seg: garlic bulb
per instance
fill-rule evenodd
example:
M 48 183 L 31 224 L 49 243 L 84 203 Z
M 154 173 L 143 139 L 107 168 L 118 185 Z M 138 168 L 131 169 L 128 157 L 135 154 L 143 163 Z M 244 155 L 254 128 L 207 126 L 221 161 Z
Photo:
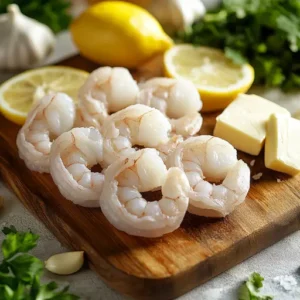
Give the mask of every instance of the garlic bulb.
M 206 10 L 201 0 L 167 0 L 163 1 L 159 0 L 152 0 L 151 4 L 147 8 L 162 25 L 166 32 L 171 33 L 183 29 L 187 26 L 192 24 L 196 20 L 202 18 L 206 12 Z
M 76 251 L 72 252 L 69 252 L 57 254 L 50 257 L 45 263 L 45 268 L 49 271 L 56 274 L 63 275 L 67 275 L 72 274 L 76 272 L 83 266 L 84 260 L 84 252 L 82 251 Z
M 217 8 L 221 5 L 222 1 L 223 0 L 202 0 L 203 3 L 207 11 L 213 10 Z
M 20 12 L 19 8 L 15 3 L 8 6 L 7 13 L 0 16 L 0 69 L 14 70 L 25 69 L 44 60 L 51 52 L 54 48 L 55 42 L 55 38 L 53 33 L 47 26 L 27 17 Z

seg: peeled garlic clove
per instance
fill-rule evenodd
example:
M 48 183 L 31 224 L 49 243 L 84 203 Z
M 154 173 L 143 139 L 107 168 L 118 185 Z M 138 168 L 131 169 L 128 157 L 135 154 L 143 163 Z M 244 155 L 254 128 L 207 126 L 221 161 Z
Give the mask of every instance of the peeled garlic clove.
M 76 272 L 83 266 L 84 260 L 84 252 L 82 251 L 76 251 L 72 252 L 68 252 L 54 255 L 49 258 L 45 263 L 45 268 L 49 271 L 56 274 L 63 275 L 68 275 L 72 274 Z

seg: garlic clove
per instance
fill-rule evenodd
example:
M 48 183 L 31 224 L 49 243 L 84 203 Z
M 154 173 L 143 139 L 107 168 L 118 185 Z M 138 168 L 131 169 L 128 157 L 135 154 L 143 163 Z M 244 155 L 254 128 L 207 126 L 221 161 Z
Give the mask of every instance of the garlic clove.
M 45 263 L 45 268 L 49 271 L 56 274 L 63 275 L 68 275 L 72 274 L 76 272 L 83 266 L 84 260 L 84 251 L 75 251 L 73 252 L 68 252 L 54 255 L 49 258 Z

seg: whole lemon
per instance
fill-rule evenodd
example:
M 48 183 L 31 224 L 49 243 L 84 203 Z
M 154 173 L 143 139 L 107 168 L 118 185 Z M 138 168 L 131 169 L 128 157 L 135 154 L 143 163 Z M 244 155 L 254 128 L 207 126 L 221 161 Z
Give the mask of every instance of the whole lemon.
M 119 1 L 108 1 L 96 4 L 90 7 L 71 24 L 71 32 L 75 43 L 79 49 L 82 55 L 99 64 L 115 66 L 121 66 L 129 68 L 134 68 L 157 53 L 163 52 L 171 47 L 173 43 L 171 39 L 164 31 L 156 19 L 144 9 L 140 7 L 130 3 Z

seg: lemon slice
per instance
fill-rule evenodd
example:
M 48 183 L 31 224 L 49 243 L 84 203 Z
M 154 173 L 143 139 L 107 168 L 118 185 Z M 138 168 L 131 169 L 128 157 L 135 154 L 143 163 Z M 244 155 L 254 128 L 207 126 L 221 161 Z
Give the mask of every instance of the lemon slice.
M 52 67 L 45 67 L 27 71 L 16 76 L 3 83 L 0 87 L 0 110 L 5 117 L 15 123 L 20 125 L 24 124 L 28 113 L 35 102 L 40 100 L 44 95 L 50 92 L 63 92 L 67 94 L 76 102 L 77 100 L 77 92 L 80 87 L 85 81 L 88 75 L 87 72 L 75 68 L 60 66 L 54 66 Z
M 182 44 L 173 47 L 166 52 L 164 56 L 164 66 L 166 75 L 175 78 L 184 78 L 193 82 L 196 86 L 203 102 L 203 107 L 202 111 L 212 111 L 225 108 L 230 102 L 236 98 L 239 93 L 245 93 L 251 86 L 254 80 L 254 70 L 249 64 L 237 65 L 227 58 L 222 51 L 216 49 L 205 47 L 198 47 Z

